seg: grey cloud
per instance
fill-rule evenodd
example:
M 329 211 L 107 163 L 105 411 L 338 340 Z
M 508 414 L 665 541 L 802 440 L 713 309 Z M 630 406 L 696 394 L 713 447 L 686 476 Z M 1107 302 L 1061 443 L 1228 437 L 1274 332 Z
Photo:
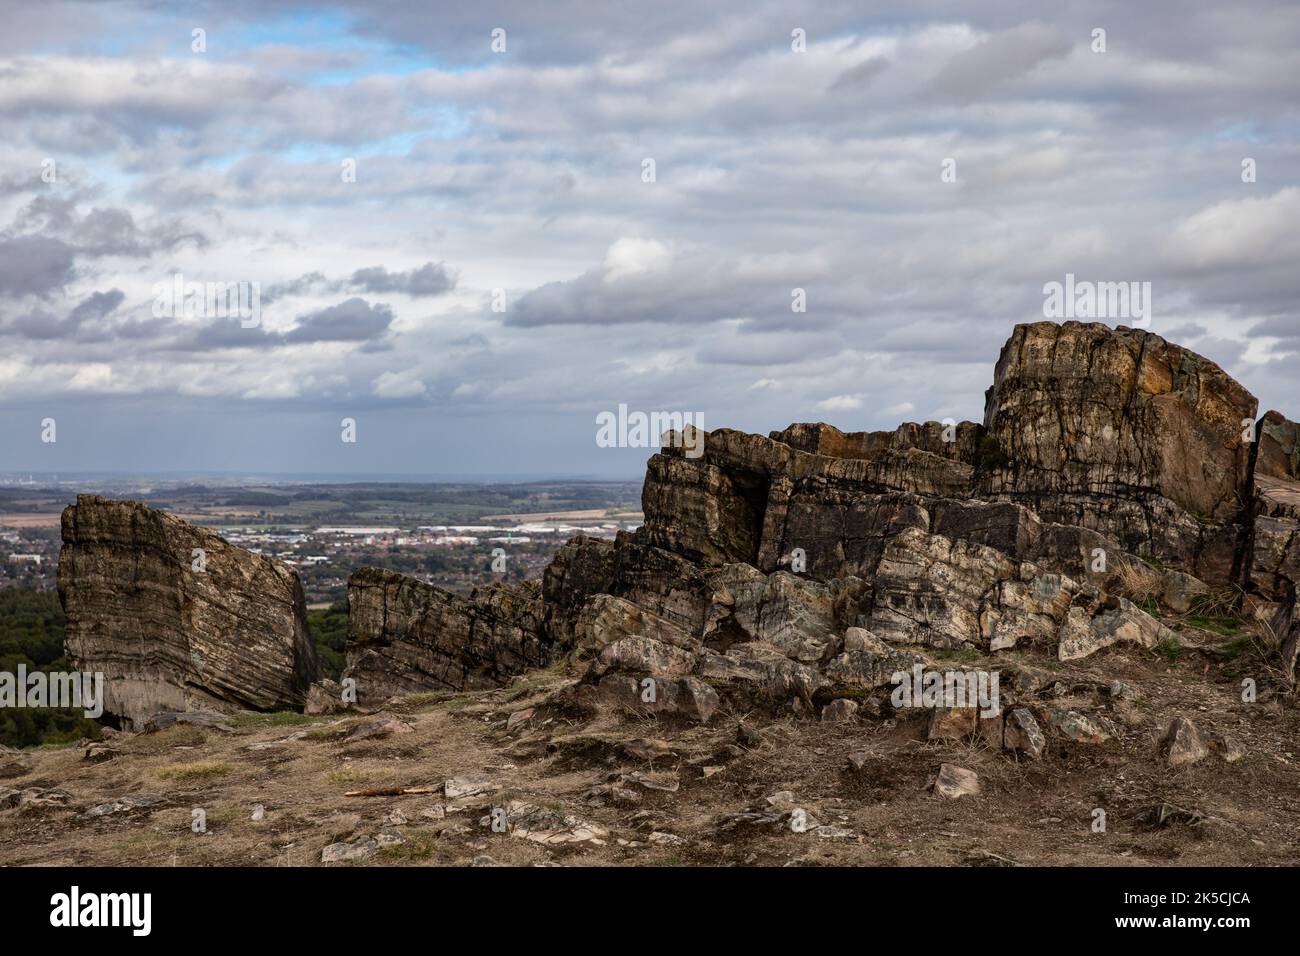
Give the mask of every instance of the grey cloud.
M 19 236 L 10 238 L 0 237 L 0 294 L 13 296 L 24 295 L 44 296 L 63 287 L 72 280 L 74 273 L 74 250 L 66 243 L 57 239 L 40 236 Z
M 868 59 L 842 72 L 830 86 L 830 91 L 853 91 L 860 90 L 870 85 L 872 81 L 889 66 L 889 61 L 885 57 L 876 56 Z
M 405 272 L 390 272 L 382 266 L 359 269 L 351 276 L 350 286 L 371 293 L 401 293 L 415 297 L 440 295 L 451 290 L 455 285 L 455 280 L 442 262 L 435 264 L 430 262 L 418 268 Z
M 954 56 L 936 75 L 930 87 L 931 94 L 961 102 L 969 102 L 983 96 L 998 85 L 1023 74 L 1048 58 L 1064 56 L 1070 49 L 1070 41 L 1057 29 L 1037 23 L 1028 23 L 989 36 L 970 49 Z
M 354 290 L 374 294 L 402 294 L 416 298 L 443 295 L 456 287 L 456 279 L 444 263 L 429 262 L 413 270 L 392 272 L 380 265 L 355 270 L 350 278 L 332 280 L 319 271 L 308 273 L 287 282 L 279 283 L 264 291 L 261 301 L 268 303 L 287 296 Z
M 353 297 L 341 303 L 301 317 L 297 326 L 284 336 L 287 343 L 362 341 L 373 339 L 388 331 L 394 317 L 391 308 L 381 303 L 371 304 L 359 297 Z

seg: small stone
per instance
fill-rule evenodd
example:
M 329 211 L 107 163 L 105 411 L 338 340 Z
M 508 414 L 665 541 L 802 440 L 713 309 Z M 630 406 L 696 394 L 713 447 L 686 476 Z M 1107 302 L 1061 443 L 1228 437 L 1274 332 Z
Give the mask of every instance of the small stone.
M 1046 748 L 1046 741 L 1038 722 L 1027 708 L 1015 708 L 1008 715 L 1004 725 L 1003 736 L 1003 745 L 1006 749 L 1033 759 L 1040 759 Z
M 880 641 L 871 631 L 860 627 L 850 627 L 845 630 L 844 643 L 844 652 L 875 650 L 880 647 Z
M 444 807 L 441 804 L 430 807 L 422 808 L 419 812 L 421 818 L 439 820 L 444 819 L 446 814 Z
M 812 831 L 817 838 L 828 839 L 839 839 L 850 838 L 854 836 L 854 832 L 845 828 L 828 825 L 823 825 L 816 828 Z
M 392 826 L 399 826 L 407 824 L 408 820 L 407 816 L 400 810 L 394 810 L 386 815 L 385 822 Z
M 856 720 L 859 707 L 858 702 L 845 698 L 837 698 L 822 708 L 821 721 L 831 723 L 848 723 Z
M 650 761 L 671 756 L 673 752 L 670 744 L 666 741 L 660 739 L 644 738 L 637 738 L 626 742 L 622 746 L 623 750 L 635 759 Z
M 1130 685 L 1122 681 L 1116 680 L 1110 683 L 1108 690 L 1109 695 L 1112 700 L 1126 701 L 1131 702 L 1137 699 L 1137 691 Z
M 321 863 L 343 862 L 364 860 L 374 855 L 379 849 L 379 844 L 375 839 L 368 836 L 364 836 L 350 843 L 341 842 L 328 845 L 321 852 Z
M 254 822 L 261 822 L 265 817 L 265 807 L 261 804 L 254 804 L 251 809 L 251 815 L 250 819 Z
M 511 732 L 532 720 L 535 714 L 535 708 L 529 707 L 512 713 L 508 716 L 506 727 L 507 732 Z
M 1110 740 L 1110 736 L 1100 723 L 1074 710 L 1056 710 L 1050 714 L 1050 725 L 1054 732 L 1071 742 L 1097 744 Z
M 1193 764 L 1208 756 L 1209 751 L 1191 720 L 1179 715 L 1172 720 L 1160 744 L 1160 751 L 1170 767 L 1177 767 Z
M 480 776 L 466 776 L 447 779 L 444 784 L 444 796 L 449 800 L 459 799 L 497 791 L 499 786 L 491 782 L 487 778 Z
M 101 763 L 112 759 L 118 756 L 118 751 L 106 745 L 100 744 L 92 744 L 84 750 L 83 759 L 88 762 L 95 763 Z
M 933 792 L 938 796 L 949 799 L 954 799 L 967 795 L 977 795 L 980 791 L 980 786 L 977 775 L 973 771 L 950 764 L 944 763 L 940 767 L 932 786 Z
M 795 801 L 794 792 L 787 790 L 778 791 L 766 797 L 766 802 L 771 806 L 779 810 L 789 810 L 793 809 Z

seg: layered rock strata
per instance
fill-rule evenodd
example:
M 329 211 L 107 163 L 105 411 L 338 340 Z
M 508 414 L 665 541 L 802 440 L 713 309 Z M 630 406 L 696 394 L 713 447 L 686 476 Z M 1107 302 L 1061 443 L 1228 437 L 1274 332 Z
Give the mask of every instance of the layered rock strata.
M 317 655 L 306 625 L 304 596 L 296 573 L 285 564 L 230 545 L 214 533 L 137 502 L 82 495 L 63 512 L 58 588 L 67 619 L 65 645 L 75 668 L 104 674 L 106 713 L 131 727 L 160 711 L 176 711 L 218 705 L 267 710 L 300 708 L 318 671 Z

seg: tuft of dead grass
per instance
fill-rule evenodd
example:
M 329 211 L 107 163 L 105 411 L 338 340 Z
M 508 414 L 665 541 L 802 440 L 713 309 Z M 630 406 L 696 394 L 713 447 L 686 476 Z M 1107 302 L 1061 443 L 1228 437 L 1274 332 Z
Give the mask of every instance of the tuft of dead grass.
M 1126 558 L 1120 558 L 1114 562 L 1107 586 L 1111 590 L 1140 605 L 1148 605 L 1158 602 L 1164 590 L 1164 573 L 1143 561 Z

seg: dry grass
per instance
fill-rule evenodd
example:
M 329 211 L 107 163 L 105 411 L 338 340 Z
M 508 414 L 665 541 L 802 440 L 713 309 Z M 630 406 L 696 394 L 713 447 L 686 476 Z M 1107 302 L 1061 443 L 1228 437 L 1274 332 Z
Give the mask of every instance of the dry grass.
M 223 777 L 234 770 L 234 766 L 226 762 L 208 761 L 198 761 L 189 763 L 175 764 L 158 769 L 155 775 L 164 780 L 185 782 Z
M 1164 590 L 1164 573 L 1143 561 L 1126 558 L 1120 558 L 1114 562 L 1108 585 L 1109 589 L 1118 593 L 1137 604 L 1149 605 L 1158 602 Z

